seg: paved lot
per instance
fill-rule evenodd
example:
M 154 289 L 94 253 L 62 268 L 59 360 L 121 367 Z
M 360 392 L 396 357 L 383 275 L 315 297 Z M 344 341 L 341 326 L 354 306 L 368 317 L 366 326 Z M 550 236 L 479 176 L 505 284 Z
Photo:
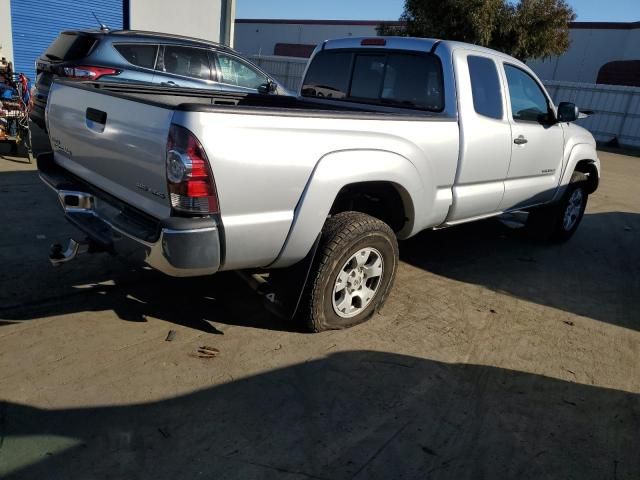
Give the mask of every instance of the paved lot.
M 402 261 L 395 289 L 383 311 L 369 323 L 347 331 L 309 335 L 264 313 L 260 299 L 233 273 L 196 280 L 174 280 L 106 256 L 92 256 L 55 270 L 47 262 L 48 245 L 70 234 L 51 193 L 39 182 L 33 166 L 0 157 L 0 439 L 0 477 L 27 479 L 244 478 L 336 479 L 367 478 L 491 479 L 495 478 L 640 479 L 640 162 L 638 158 L 602 153 L 604 175 L 601 188 L 591 199 L 583 225 L 572 242 L 558 247 L 532 243 L 494 221 L 421 235 L 401 245 Z M 193 354 L 202 344 L 221 350 L 215 359 L 197 359 Z M 164 342 L 169 329 L 177 330 L 174 342 Z

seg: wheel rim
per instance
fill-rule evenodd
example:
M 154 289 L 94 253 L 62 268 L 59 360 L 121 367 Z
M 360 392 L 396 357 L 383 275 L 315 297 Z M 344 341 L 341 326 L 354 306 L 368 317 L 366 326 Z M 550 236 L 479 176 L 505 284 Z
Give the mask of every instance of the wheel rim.
M 382 281 L 384 269 L 382 254 L 376 249 L 367 247 L 358 251 L 345 263 L 334 281 L 333 296 L 333 307 L 336 314 L 343 318 L 351 318 L 364 311 L 374 298 Z
M 574 227 L 577 222 L 581 212 L 584 200 L 584 195 L 582 189 L 578 188 L 571 195 L 569 199 L 566 207 L 564 216 L 563 225 L 565 231 L 569 231 Z

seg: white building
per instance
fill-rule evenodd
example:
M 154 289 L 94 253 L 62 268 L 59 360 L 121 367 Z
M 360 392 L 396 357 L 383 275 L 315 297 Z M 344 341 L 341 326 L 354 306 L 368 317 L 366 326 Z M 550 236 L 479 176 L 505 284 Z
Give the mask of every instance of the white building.
M 559 57 L 553 57 L 543 61 L 529 61 L 530 66 L 545 80 L 556 80 L 587 83 L 598 83 L 600 73 L 600 83 L 610 83 L 640 86 L 640 22 L 631 23 L 573 22 L 570 29 L 571 45 L 568 51 Z M 246 55 L 274 55 L 308 57 L 315 46 L 326 39 L 353 36 L 377 36 L 376 28 L 382 21 L 354 21 L 237 19 L 236 23 L 235 48 Z M 399 25 L 399 22 L 385 22 L 383 23 Z
M 376 21 L 346 21 L 324 20 L 278 20 L 262 19 L 258 20 L 238 19 L 235 23 L 235 49 L 246 55 L 277 55 L 303 57 L 308 57 L 316 45 L 330 38 L 370 36 L 376 36 L 376 28 L 380 22 Z
M 629 23 L 607 22 L 573 22 L 570 32 L 571 45 L 567 52 L 557 57 L 552 57 L 543 61 L 533 61 L 529 62 L 530 67 L 542 78 L 546 80 L 555 80 L 585 83 L 609 83 L 640 86 L 640 21 Z

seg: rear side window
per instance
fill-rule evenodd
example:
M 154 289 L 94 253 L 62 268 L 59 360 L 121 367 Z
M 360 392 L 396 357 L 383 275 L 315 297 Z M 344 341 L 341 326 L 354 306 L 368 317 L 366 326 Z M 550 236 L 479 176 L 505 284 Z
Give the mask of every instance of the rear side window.
M 156 58 L 158 47 L 157 45 L 139 44 L 120 44 L 113 47 L 129 62 L 134 65 L 146 68 L 153 69 L 155 65 Z
M 500 83 L 497 68 L 494 62 L 490 58 L 475 56 L 468 56 L 467 61 L 471 80 L 471 84 L 474 108 L 477 113 L 484 116 L 496 119 L 502 119 L 503 115 L 503 104 Z
M 44 55 L 51 60 L 57 61 L 68 60 L 74 60 L 86 57 L 97 40 L 89 36 L 75 33 L 63 33 L 56 38 L 46 50 Z
M 209 80 L 211 77 L 209 58 L 206 50 L 193 48 L 184 47 L 166 46 L 164 50 L 163 64 L 165 72 L 188 77 Z
M 433 111 L 442 111 L 444 107 L 442 68 L 438 58 L 428 54 L 417 54 L 390 52 L 366 53 L 344 52 L 322 52 L 314 58 L 305 79 L 302 91 L 302 96 L 341 99 L 357 102 L 372 103 Z

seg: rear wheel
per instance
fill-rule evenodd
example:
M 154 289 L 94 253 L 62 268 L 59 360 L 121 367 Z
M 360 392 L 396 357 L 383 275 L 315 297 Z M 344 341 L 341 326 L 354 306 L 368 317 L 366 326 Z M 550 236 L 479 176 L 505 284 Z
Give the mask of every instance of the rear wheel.
M 393 283 L 398 265 L 398 247 L 395 235 L 389 226 L 380 220 L 360 212 L 344 212 L 329 218 L 325 225 L 299 313 L 304 316 L 310 329 L 315 332 L 327 330 L 347 328 L 363 322 L 370 318 L 375 311 L 382 306 Z
M 556 242 L 563 242 L 569 240 L 577 229 L 584 215 L 588 199 L 588 195 L 586 187 L 586 176 L 580 172 L 575 172 L 561 200 L 556 204 L 535 209 L 530 211 L 526 226 L 534 238 Z

